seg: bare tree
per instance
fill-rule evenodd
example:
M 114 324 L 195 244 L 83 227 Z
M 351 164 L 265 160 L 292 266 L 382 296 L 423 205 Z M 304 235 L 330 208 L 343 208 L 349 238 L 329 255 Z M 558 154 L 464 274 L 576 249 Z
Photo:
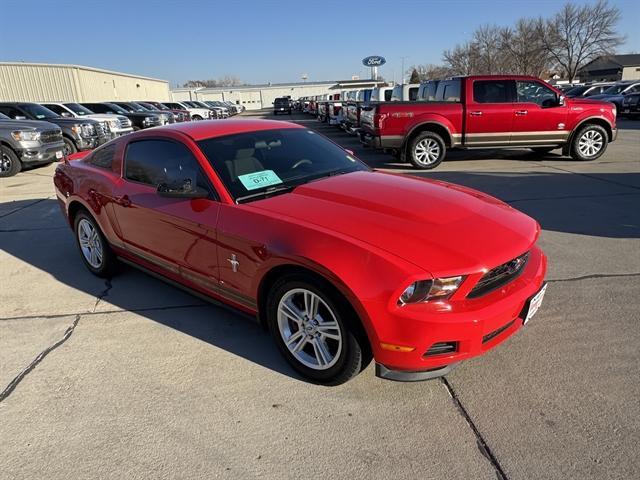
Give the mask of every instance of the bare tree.
M 220 87 L 239 86 L 245 84 L 237 76 L 233 75 L 225 75 L 219 79 L 199 80 L 190 80 L 184 83 L 182 87 L 189 88 L 197 88 L 201 87 L 210 88 Z
M 429 64 L 422 65 L 415 65 L 410 68 L 410 71 L 416 71 L 418 75 L 421 82 L 427 80 L 440 79 L 448 77 L 452 75 L 451 69 L 443 65 Z
M 566 3 L 560 12 L 550 19 L 546 20 L 539 18 L 538 26 L 542 40 L 547 51 L 562 70 L 567 79 L 572 82 L 581 67 L 598 56 L 611 54 L 624 42 L 624 38 L 619 36 L 615 28 L 620 18 L 620 12 L 617 7 L 608 5 L 607 0 L 598 0 L 597 4 L 580 6 L 570 3 Z
M 450 69 L 452 75 L 471 75 L 478 72 L 479 68 L 478 64 L 479 52 L 477 46 L 472 42 L 468 42 L 461 45 L 456 45 L 453 50 L 445 50 L 443 53 L 443 60 L 448 68 Z
M 515 73 L 524 75 L 541 76 L 543 72 L 548 71 L 551 63 L 551 56 L 545 45 L 540 29 L 538 27 L 538 20 L 523 18 L 517 21 L 515 27 L 506 27 L 501 30 L 500 49 L 503 53 L 504 71 L 510 73 Z
M 505 73 L 509 69 L 505 67 L 506 59 L 501 48 L 501 31 L 497 26 L 489 25 L 483 25 L 474 32 L 472 43 L 474 45 L 477 57 L 477 64 L 475 73 L 482 74 L 494 74 Z

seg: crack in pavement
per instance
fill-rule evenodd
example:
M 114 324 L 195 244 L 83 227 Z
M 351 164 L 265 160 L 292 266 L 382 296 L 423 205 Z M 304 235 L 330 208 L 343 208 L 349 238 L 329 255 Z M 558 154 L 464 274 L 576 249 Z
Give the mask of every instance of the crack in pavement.
M 502 467 L 468 413 L 462 404 L 450 383 L 448 381 L 445 377 L 440 377 L 441 382 L 451 397 L 459 412 L 471 429 L 476 439 L 477 446 L 480 452 L 491 464 L 495 471 L 498 480 L 509 480 Z
M 15 389 L 28 374 L 35 369 L 38 364 L 50 353 L 62 345 L 70 338 L 78 324 L 81 317 L 81 315 L 77 314 L 71 326 L 67 328 L 62 338 L 38 354 L 33 361 L 14 378 L 0 394 L 0 402 L 4 401 Z
M 25 232 L 49 230 L 57 230 L 66 229 L 69 227 L 63 226 L 59 227 L 36 227 L 32 228 L 12 229 L 0 229 L 0 233 L 10 233 Z
M 605 278 L 628 277 L 635 277 L 640 276 L 640 272 L 638 273 L 632 273 L 610 274 L 593 274 L 575 277 L 566 278 L 562 279 L 552 279 L 546 281 L 549 283 L 553 283 L 568 282 L 585 280 L 590 279 Z
M 92 313 L 95 313 L 98 306 L 101 301 L 108 296 L 109 292 L 112 288 L 112 285 L 111 278 L 107 278 L 106 280 L 105 278 L 105 289 L 100 293 L 98 295 L 92 311 Z

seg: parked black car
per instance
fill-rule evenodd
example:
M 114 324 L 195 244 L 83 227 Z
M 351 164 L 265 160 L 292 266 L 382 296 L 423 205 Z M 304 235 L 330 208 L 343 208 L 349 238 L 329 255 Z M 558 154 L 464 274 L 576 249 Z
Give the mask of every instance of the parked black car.
M 82 103 L 82 105 L 95 113 L 104 113 L 124 115 L 131 121 L 134 131 L 138 130 L 162 125 L 162 121 L 160 117 L 150 112 L 130 112 L 113 103 L 107 102 L 103 102 L 99 103 Z
M 12 119 L 19 120 L 36 120 L 49 122 L 59 126 L 62 131 L 64 146 L 64 153 L 67 155 L 80 151 L 92 149 L 104 143 L 109 139 L 107 134 L 104 131 L 101 122 L 91 119 L 65 118 L 50 110 L 36 103 L 22 102 L 0 102 L 0 112 Z
M 274 115 L 277 115 L 279 113 L 287 113 L 291 116 L 292 108 L 290 99 L 286 97 L 279 97 L 274 100 Z
M 163 125 L 175 123 L 175 116 L 170 112 L 166 111 L 164 112 L 154 108 L 149 109 L 135 102 L 124 102 L 114 101 L 113 103 L 118 106 L 131 113 L 145 113 L 149 112 L 158 116 L 160 119 Z
M 626 116 L 631 117 L 640 115 L 640 93 L 632 93 L 625 95 L 622 103 L 622 107 L 619 114 L 621 116 Z

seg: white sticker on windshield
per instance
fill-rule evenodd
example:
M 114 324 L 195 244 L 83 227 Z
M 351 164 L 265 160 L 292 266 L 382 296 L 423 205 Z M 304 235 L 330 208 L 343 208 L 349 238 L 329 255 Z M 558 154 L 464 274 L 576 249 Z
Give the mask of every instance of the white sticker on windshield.
M 246 189 L 250 191 L 261 188 L 283 183 L 281 179 L 271 170 L 264 170 L 261 171 L 238 176 L 238 178 Z

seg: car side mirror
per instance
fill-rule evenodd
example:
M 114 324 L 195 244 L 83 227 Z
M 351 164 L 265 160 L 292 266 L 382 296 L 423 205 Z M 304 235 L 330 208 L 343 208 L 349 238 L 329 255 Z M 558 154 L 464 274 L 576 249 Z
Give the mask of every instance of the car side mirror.
M 16 120 L 27 120 L 27 117 L 26 116 L 18 115 L 13 118 Z
M 162 183 L 158 185 L 157 190 L 158 195 L 167 198 L 177 198 L 192 199 L 207 198 L 209 195 L 209 191 L 201 187 L 192 185 L 190 180 L 186 180 L 180 184 L 178 183 L 166 184 L 168 183 Z
M 564 106 L 566 103 L 566 99 L 565 95 L 560 94 L 558 98 L 558 106 Z

